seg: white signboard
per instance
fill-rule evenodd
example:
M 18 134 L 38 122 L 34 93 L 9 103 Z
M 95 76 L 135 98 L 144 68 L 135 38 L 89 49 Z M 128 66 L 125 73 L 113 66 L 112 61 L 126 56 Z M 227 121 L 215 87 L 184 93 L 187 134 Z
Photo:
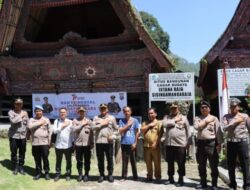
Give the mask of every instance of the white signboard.
M 152 101 L 181 101 L 194 100 L 195 95 L 194 94 L 194 74 L 192 73 L 157 73 L 153 74 L 149 74 L 149 100 Z
M 57 95 L 55 94 L 32 94 L 32 105 L 34 110 L 35 105 L 41 105 L 44 109 L 44 115 L 49 118 L 54 119 L 58 118 L 59 108 L 64 107 L 68 108 L 68 118 L 77 118 L 77 108 L 80 106 L 84 106 L 87 110 L 87 116 L 91 118 L 99 114 L 99 106 L 101 103 L 105 103 L 108 105 L 110 114 L 114 115 L 116 118 L 120 118 L 124 117 L 122 112 L 122 108 L 127 105 L 127 92 L 115 92 L 111 93 L 62 93 Z
M 246 96 L 247 94 L 247 89 L 250 84 L 250 68 L 238 68 L 234 69 L 226 69 L 227 81 L 229 93 L 229 95 L 233 97 L 238 96 Z M 223 69 L 219 69 L 217 72 L 218 80 L 218 85 L 219 97 L 223 96 L 222 95 L 222 77 Z

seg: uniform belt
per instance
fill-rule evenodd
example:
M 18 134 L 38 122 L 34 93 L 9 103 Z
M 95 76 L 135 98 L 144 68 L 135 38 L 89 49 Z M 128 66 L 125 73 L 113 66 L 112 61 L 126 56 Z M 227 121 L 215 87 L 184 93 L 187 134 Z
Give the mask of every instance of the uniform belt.
M 228 138 L 227 141 L 230 142 L 244 142 L 248 141 L 248 138 L 241 138 L 243 139 L 235 138 Z
M 207 143 L 214 142 L 216 140 L 214 139 L 198 139 L 198 142 L 203 143 Z

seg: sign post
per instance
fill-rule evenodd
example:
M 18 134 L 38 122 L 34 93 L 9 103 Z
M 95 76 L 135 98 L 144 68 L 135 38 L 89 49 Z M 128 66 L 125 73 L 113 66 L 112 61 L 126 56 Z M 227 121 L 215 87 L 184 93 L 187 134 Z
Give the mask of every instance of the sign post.
M 250 84 L 250 68 L 236 68 L 234 69 L 226 69 L 227 81 L 228 86 L 229 96 L 233 97 L 242 96 L 247 96 L 247 92 Z M 223 69 L 218 69 L 217 72 L 218 82 L 219 106 L 220 115 L 220 119 L 223 117 L 221 113 L 221 109 L 222 91 L 222 81 Z
M 149 107 L 151 107 L 151 102 L 154 101 L 163 101 L 167 102 L 180 101 L 192 101 L 193 103 L 193 121 L 195 117 L 195 96 L 194 83 L 195 85 L 194 77 L 194 73 L 152 73 L 154 74 L 149 74 Z M 193 142 L 192 151 L 192 156 L 194 160 L 196 160 L 195 156 L 195 152 L 194 135 L 192 135 L 192 144 Z
M 164 101 L 168 102 L 179 101 L 194 101 L 195 99 L 194 86 L 194 73 L 152 73 L 154 74 L 149 74 L 149 106 L 151 106 L 151 102 L 154 101 Z

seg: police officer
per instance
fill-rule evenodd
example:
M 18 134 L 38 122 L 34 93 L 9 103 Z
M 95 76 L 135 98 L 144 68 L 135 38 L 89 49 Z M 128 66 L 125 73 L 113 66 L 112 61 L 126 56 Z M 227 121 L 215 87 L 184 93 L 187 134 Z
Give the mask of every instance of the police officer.
M 43 116 L 43 109 L 41 106 L 37 105 L 34 110 L 35 116 L 35 117 L 30 119 L 28 127 L 31 132 L 32 144 L 32 154 L 34 157 L 36 168 L 36 173 L 33 179 L 36 180 L 40 179 L 42 172 L 42 165 L 41 160 L 43 160 L 43 166 L 45 173 L 45 179 L 48 180 L 50 179 L 49 172 L 50 168 L 49 167 L 49 160 L 48 160 L 50 145 L 51 141 L 52 129 L 50 126 L 50 120 L 47 118 Z
M 116 102 L 115 101 L 115 96 L 113 95 L 109 98 L 111 98 L 111 102 L 108 103 L 108 109 L 110 113 L 112 113 L 116 114 L 120 112 L 121 110 L 121 109 L 118 103 Z
M 206 178 L 207 174 L 206 171 L 207 159 L 209 160 L 210 168 L 211 168 L 212 186 L 213 189 L 217 189 L 218 171 L 218 163 L 219 161 L 218 152 L 216 152 L 220 150 L 220 145 L 222 142 L 222 135 L 220 128 L 219 129 L 220 125 L 218 118 L 210 114 L 210 109 L 211 107 L 208 101 L 201 101 L 200 106 L 201 115 L 195 118 L 194 127 L 198 132 L 198 134 L 197 139 L 198 137 L 197 146 L 197 152 L 196 157 L 199 165 L 198 166 L 199 173 L 201 180 L 200 185 L 197 186 L 197 189 L 203 189 L 207 188 L 207 182 Z
M 75 147 L 76 153 L 77 167 L 78 173 L 79 175 L 77 180 L 80 182 L 82 180 L 85 182 L 87 182 L 89 178 L 90 165 L 91 161 L 91 150 L 93 147 L 93 132 L 91 127 L 91 123 L 92 123 L 90 119 L 86 117 L 86 109 L 82 106 L 78 108 L 78 110 L 79 118 L 73 120 L 73 131 L 75 134 Z M 84 165 L 85 173 L 84 178 L 82 175 L 83 159 L 83 155 L 84 157 Z
M 226 114 L 223 118 L 222 129 L 225 132 L 227 132 L 227 151 L 228 169 L 229 173 L 230 185 L 229 185 L 231 189 L 235 189 L 237 188 L 237 184 L 235 179 L 235 175 L 236 159 L 238 155 L 239 159 L 243 175 L 243 183 L 244 181 L 243 188 L 245 189 L 249 189 L 250 187 L 249 170 L 249 160 L 248 143 L 250 127 L 250 120 L 247 114 L 241 113 L 239 112 L 240 108 L 239 105 L 241 101 L 240 100 L 236 98 L 232 98 L 231 100 L 230 98 L 230 114 Z
M 26 111 L 22 110 L 23 105 L 23 101 L 21 98 L 17 98 L 14 102 L 14 109 L 9 111 L 8 114 L 11 125 L 8 132 L 9 140 L 10 143 L 11 159 L 14 169 L 12 174 L 17 175 L 18 171 L 23 175 L 25 175 L 25 173 L 23 167 L 25 160 L 26 145 L 26 141 L 27 127 L 29 119 L 28 115 Z M 17 153 L 19 150 L 19 157 L 17 157 Z
M 108 179 L 109 183 L 114 181 L 112 174 L 113 176 L 113 140 L 115 139 L 114 132 L 119 130 L 118 129 L 115 117 L 114 119 L 114 116 L 108 114 L 109 110 L 107 104 L 100 104 L 99 108 L 100 112 L 100 115 L 94 117 L 93 122 L 93 129 L 95 132 L 96 151 L 98 163 L 98 167 L 100 175 L 98 182 L 100 183 L 103 182 L 104 178 L 104 155 L 105 153 L 108 164 L 107 166 L 108 172 Z
M 179 110 L 179 103 L 177 102 L 173 102 L 170 107 L 170 114 L 165 116 L 162 123 L 163 126 L 165 131 L 165 137 L 166 155 L 166 159 L 168 163 L 168 169 L 169 181 L 166 182 L 166 184 L 170 183 L 173 184 L 175 183 L 174 178 L 174 162 L 176 161 L 178 165 L 178 169 L 179 177 L 178 181 L 177 186 L 183 186 L 184 182 L 183 178 L 185 175 L 185 170 L 186 150 L 187 146 L 190 139 L 190 134 L 189 123 L 186 117 L 181 114 Z

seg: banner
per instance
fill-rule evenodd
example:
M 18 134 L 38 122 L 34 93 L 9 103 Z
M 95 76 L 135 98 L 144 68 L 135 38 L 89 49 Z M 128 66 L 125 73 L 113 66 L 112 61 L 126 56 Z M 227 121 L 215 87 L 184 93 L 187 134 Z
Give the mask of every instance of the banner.
M 195 96 L 194 95 L 194 74 L 192 73 L 157 73 L 153 74 L 149 74 L 149 100 L 152 101 L 181 101 L 194 100 Z
M 80 106 L 84 106 L 87 110 L 87 116 L 91 118 L 99 114 L 100 114 L 99 109 L 99 105 L 102 103 L 106 103 L 109 108 L 109 113 L 117 118 L 123 118 L 122 108 L 127 105 L 127 92 L 113 92 L 111 93 L 62 93 L 57 95 L 48 93 L 49 94 L 32 94 L 32 105 L 34 110 L 35 105 L 41 105 L 44 109 L 44 115 L 51 119 L 57 119 L 59 115 L 59 108 L 64 107 L 68 109 L 68 118 L 77 118 L 77 108 Z

